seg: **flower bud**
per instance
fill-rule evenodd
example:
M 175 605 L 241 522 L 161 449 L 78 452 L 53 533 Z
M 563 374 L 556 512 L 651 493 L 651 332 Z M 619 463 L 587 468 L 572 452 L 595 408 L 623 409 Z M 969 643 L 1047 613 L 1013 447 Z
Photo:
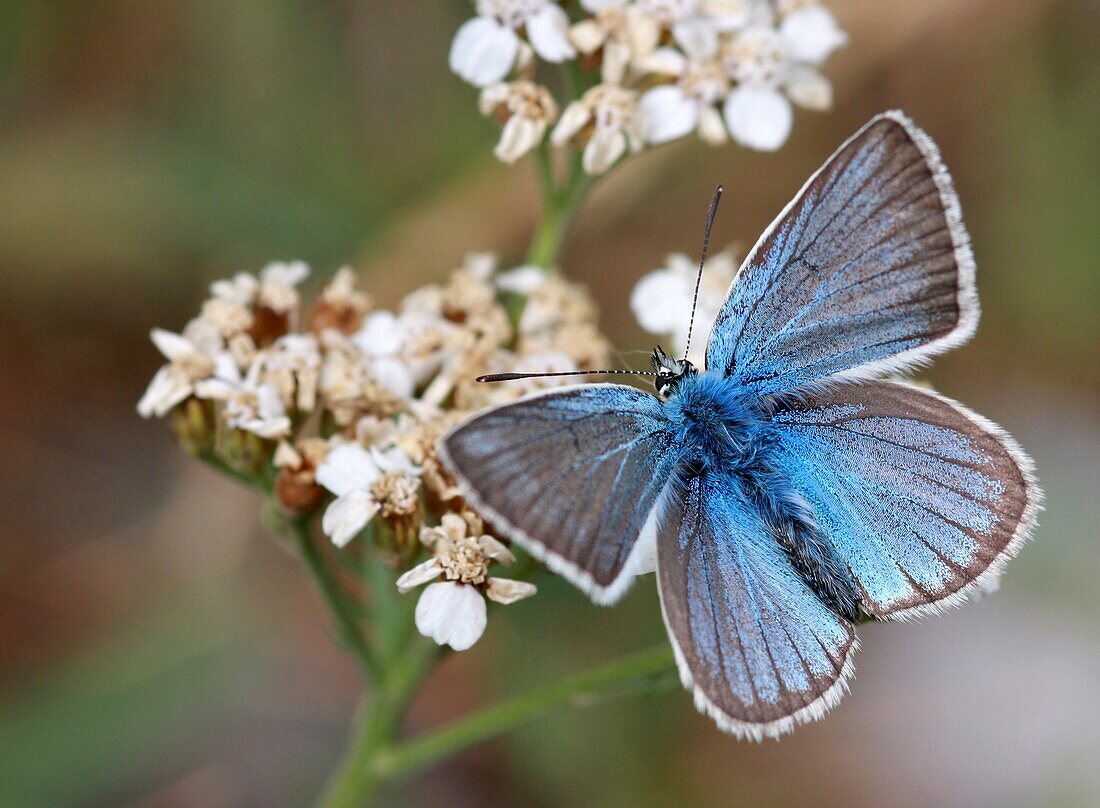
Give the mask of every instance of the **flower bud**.
M 186 399 L 174 408 L 171 413 L 171 428 L 178 444 L 193 457 L 209 453 L 213 449 L 216 431 L 213 408 L 210 402 L 201 400 L 192 396 Z

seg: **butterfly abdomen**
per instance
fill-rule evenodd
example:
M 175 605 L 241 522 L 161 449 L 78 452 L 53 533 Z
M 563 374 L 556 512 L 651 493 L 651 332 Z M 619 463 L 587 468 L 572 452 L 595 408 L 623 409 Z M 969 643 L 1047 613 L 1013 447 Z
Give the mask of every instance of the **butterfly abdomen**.
M 795 569 L 818 598 L 837 614 L 852 622 L 859 620 L 861 596 L 849 569 L 840 558 L 829 540 L 816 523 L 809 503 L 789 486 L 786 480 L 762 463 L 754 467 L 743 469 L 740 475 L 746 495 L 755 506 L 790 560 Z

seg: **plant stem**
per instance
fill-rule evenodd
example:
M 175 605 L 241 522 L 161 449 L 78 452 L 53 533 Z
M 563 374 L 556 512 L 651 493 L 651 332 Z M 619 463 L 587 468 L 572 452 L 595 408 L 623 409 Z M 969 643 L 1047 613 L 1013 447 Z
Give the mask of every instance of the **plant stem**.
M 381 750 L 386 749 L 399 730 L 406 710 L 429 671 L 439 649 L 434 643 L 419 636 L 412 636 L 402 654 L 383 673 L 369 698 L 364 700 L 353 734 L 353 740 L 341 765 L 332 778 L 324 796 L 318 804 L 324 808 L 348 808 L 364 805 L 384 779 L 381 768 L 376 764 Z
M 550 148 L 544 144 L 537 152 L 543 189 L 543 211 L 539 224 L 533 236 L 527 256 L 527 263 L 548 269 L 556 264 L 571 218 L 593 180 L 584 171 L 578 155 L 571 157 L 567 175 L 559 188 L 555 185 L 551 161 Z
M 469 746 L 497 737 L 544 716 L 559 705 L 590 706 L 616 696 L 657 692 L 676 685 L 674 653 L 668 644 L 656 648 L 629 656 L 610 664 L 492 706 L 427 735 L 376 751 L 372 764 L 375 778 L 386 779 L 407 774 L 430 765 Z
M 376 680 L 383 669 L 373 651 L 367 643 L 359 627 L 354 609 L 348 603 L 314 538 L 310 520 L 306 518 L 284 520 L 287 526 L 293 530 L 302 557 L 331 615 L 333 624 L 342 642 L 354 656 L 367 680 Z

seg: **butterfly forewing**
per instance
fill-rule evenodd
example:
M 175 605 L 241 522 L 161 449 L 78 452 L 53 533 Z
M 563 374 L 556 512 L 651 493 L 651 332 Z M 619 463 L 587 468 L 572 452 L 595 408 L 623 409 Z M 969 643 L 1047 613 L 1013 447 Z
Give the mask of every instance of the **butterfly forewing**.
M 951 181 L 930 139 L 900 113 L 886 113 L 862 128 L 815 174 L 763 236 L 742 266 L 713 328 L 706 356 L 707 368 L 731 376 L 739 385 L 758 394 L 781 393 L 840 373 L 864 376 L 910 367 L 969 338 L 976 326 L 978 312 L 973 283 L 973 261 Z
M 626 386 L 599 383 L 543 393 L 484 411 L 445 436 L 440 445 L 444 463 L 456 477 L 465 496 L 508 538 L 515 539 L 600 602 L 610 602 L 623 592 L 633 576 L 624 569 L 631 552 L 671 476 L 680 454 L 664 410 L 657 398 Z
M 852 572 L 863 593 L 864 609 L 877 616 L 902 616 L 956 601 L 972 588 L 990 581 L 1031 532 L 1040 498 L 1027 457 L 1001 429 L 959 405 L 932 393 L 889 381 L 842 385 L 779 410 L 774 417 L 777 467 L 812 504 L 816 518 Z
M 663 610 L 685 683 L 694 692 L 697 704 L 727 731 L 757 739 L 789 731 L 797 722 L 819 717 L 839 700 L 852 666 L 850 659 L 856 644 L 853 626 L 823 605 L 797 573 L 756 511 L 742 497 L 737 479 L 720 474 L 705 474 L 688 479 L 670 509 L 658 542 L 658 574 Z

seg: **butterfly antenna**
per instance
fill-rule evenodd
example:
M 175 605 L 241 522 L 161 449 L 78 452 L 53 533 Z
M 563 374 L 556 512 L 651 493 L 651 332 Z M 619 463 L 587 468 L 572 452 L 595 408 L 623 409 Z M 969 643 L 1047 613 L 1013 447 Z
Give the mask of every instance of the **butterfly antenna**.
M 584 370 L 560 372 L 538 372 L 534 373 L 512 372 L 489 374 L 477 377 L 476 381 L 482 383 L 490 383 L 510 381 L 531 378 L 559 377 L 583 375 L 617 375 L 656 376 L 654 372 L 618 369 L 610 370 Z
M 684 360 L 686 361 L 688 356 L 703 270 L 707 254 L 712 227 L 723 190 L 723 185 L 718 185 L 713 194 L 706 220 L 701 256 L 694 291 L 688 334 L 685 347 Z

